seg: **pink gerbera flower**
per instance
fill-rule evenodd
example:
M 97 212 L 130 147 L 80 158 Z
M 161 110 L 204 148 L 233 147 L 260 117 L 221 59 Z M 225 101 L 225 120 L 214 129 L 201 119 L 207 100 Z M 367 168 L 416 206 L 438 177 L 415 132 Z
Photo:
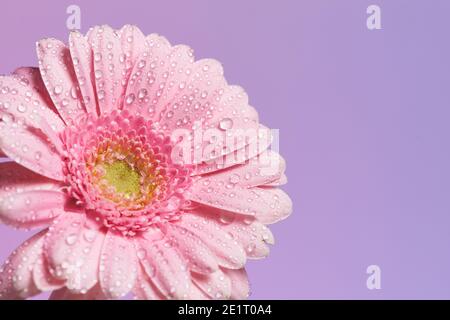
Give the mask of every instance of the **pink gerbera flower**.
M 257 111 L 249 105 L 247 96 L 241 87 L 226 84 L 221 64 L 211 59 L 194 61 L 192 50 L 184 45 L 171 46 L 166 39 L 156 34 L 145 36 L 135 26 L 126 26 L 117 32 L 107 26 L 94 27 L 84 36 L 78 32 L 71 32 L 68 46 L 56 39 L 43 39 L 36 44 L 40 68 L 20 68 L 11 75 L 0 78 L 0 151 L 14 161 L 0 164 L 0 221 L 14 227 L 43 229 L 13 252 L 0 271 L 0 299 L 26 298 L 51 289 L 53 299 L 97 299 L 120 298 L 131 291 L 138 299 L 206 299 L 247 298 L 249 287 L 244 266 L 247 258 L 265 257 L 274 238 L 266 226 L 287 217 L 291 211 L 291 200 L 278 186 L 286 182 L 284 162 L 276 152 L 269 150 L 272 135 L 258 123 Z

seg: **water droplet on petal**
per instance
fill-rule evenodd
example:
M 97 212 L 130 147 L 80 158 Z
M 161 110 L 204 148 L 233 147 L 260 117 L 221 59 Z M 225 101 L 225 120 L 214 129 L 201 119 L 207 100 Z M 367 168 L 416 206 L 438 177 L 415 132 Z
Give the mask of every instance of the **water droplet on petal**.
M 54 88 L 54 93 L 57 95 L 61 94 L 63 89 L 61 85 L 56 85 Z
M 132 93 L 130 93 L 126 98 L 126 104 L 128 104 L 128 105 L 133 103 L 135 99 L 135 95 Z
M 101 70 L 96 70 L 94 73 L 96 79 L 100 79 L 101 78 L 103 74 Z
M 141 99 L 145 98 L 147 96 L 148 92 L 145 88 L 143 88 L 139 90 L 138 93 L 138 98 Z
M 240 180 L 240 176 L 237 174 L 232 174 L 229 179 L 229 181 L 231 184 L 235 184 L 239 182 Z
M 95 239 L 96 234 L 95 233 L 93 230 L 86 230 L 84 234 L 84 236 L 85 240 L 89 242 L 93 242 Z
M 223 130 L 228 130 L 232 128 L 233 126 L 233 120 L 229 118 L 225 118 L 221 120 L 219 124 L 219 128 Z
M 22 113 L 26 112 L 27 110 L 27 106 L 23 104 L 19 104 L 17 107 L 17 110 Z
M 98 53 L 98 52 L 94 54 L 94 59 L 97 63 L 98 62 L 100 61 L 102 57 L 100 53 Z
M 224 224 L 229 224 L 233 222 L 235 218 L 235 214 L 234 213 L 222 211 L 219 218 L 219 221 Z
M 246 250 L 249 254 L 250 253 L 254 251 L 256 246 L 255 245 L 254 243 L 251 243 L 247 245 Z
M 141 69 L 144 67 L 145 67 L 146 63 L 146 61 L 144 60 L 140 60 L 138 63 L 138 68 Z
M 69 234 L 71 235 L 67 236 L 65 240 L 68 245 L 72 245 L 75 244 L 75 243 L 77 239 L 77 235 L 75 234 Z

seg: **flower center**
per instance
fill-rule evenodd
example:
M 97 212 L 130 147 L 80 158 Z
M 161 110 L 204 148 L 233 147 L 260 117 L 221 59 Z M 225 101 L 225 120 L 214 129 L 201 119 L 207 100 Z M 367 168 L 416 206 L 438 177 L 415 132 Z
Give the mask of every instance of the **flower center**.
M 138 232 L 146 230 L 152 225 L 177 219 L 189 202 L 186 198 L 186 192 L 192 184 L 191 167 L 175 163 L 171 160 L 172 144 L 171 139 L 155 129 L 151 121 L 146 121 L 142 117 L 130 115 L 127 111 L 115 111 L 108 115 L 97 117 L 90 116 L 67 128 L 61 135 L 67 153 L 65 161 L 65 175 L 68 186 L 68 193 L 77 200 L 78 205 L 83 205 L 87 213 L 97 221 L 102 222 L 107 227 L 121 232 L 125 235 L 134 235 Z
M 138 196 L 140 193 L 140 176 L 138 172 L 132 168 L 129 164 L 124 161 L 119 160 L 109 164 L 110 163 L 105 164 L 102 166 L 105 173 L 103 177 L 109 185 L 115 188 L 116 192 L 120 193 L 129 198 Z

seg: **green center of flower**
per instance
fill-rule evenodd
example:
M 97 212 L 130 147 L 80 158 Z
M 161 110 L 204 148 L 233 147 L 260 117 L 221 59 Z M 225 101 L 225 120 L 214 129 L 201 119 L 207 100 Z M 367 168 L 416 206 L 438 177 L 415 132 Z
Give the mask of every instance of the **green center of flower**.
M 130 166 L 127 162 L 120 160 L 116 160 L 115 162 L 103 164 L 104 174 L 103 179 L 112 187 L 114 187 L 116 191 L 129 197 L 133 196 L 134 197 L 139 196 L 141 187 L 140 182 L 140 176 L 138 172 Z

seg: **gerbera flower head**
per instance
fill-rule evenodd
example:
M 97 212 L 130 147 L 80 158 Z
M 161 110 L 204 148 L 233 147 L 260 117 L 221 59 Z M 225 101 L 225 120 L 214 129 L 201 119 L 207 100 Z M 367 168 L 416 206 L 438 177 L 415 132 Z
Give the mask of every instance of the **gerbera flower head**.
M 98 299 L 121 298 L 131 291 L 138 299 L 242 299 L 249 295 L 249 285 L 244 267 L 247 258 L 265 258 L 274 239 L 267 225 L 285 218 L 291 213 L 291 200 L 278 186 L 286 182 L 284 160 L 270 148 L 272 133 L 259 123 L 257 112 L 248 103 L 248 97 L 241 87 L 227 84 L 220 63 L 212 59 L 195 60 L 191 49 L 183 45 L 172 46 L 165 38 L 156 34 L 144 36 L 138 28 L 128 25 L 117 31 L 107 26 L 93 27 L 85 36 L 76 31 L 70 33 L 68 46 L 57 39 L 43 39 L 36 44 L 40 68 L 19 68 L 12 75 L 0 77 L 0 152 L 14 161 L 0 164 L 0 221 L 13 227 L 42 229 L 12 253 L 0 271 L 0 299 L 26 298 L 44 291 L 52 291 L 52 299 Z

